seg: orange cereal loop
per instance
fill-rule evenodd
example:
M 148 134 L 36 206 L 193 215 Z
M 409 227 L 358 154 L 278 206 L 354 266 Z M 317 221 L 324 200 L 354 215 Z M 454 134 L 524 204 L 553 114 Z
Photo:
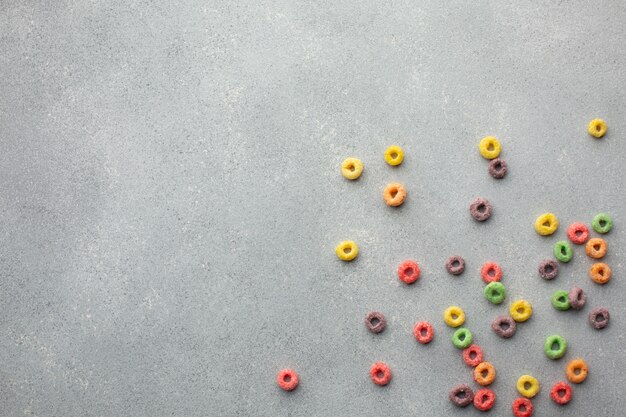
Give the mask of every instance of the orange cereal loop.
M 473 372 L 474 379 L 476 383 L 482 386 L 486 386 L 491 384 L 494 380 L 496 376 L 496 372 L 495 368 L 491 363 L 487 362 L 482 362 L 476 366 Z
M 566 369 L 566 374 L 567 378 L 570 382 L 578 384 L 583 382 L 586 378 L 588 373 L 588 367 L 586 363 L 583 359 L 577 358 L 569 362 Z
M 586 252 L 588 256 L 595 259 L 599 259 L 605 256 L 608 248 L 608 246 L 605 240 L 600 238 L 591 238 L 587 243 L 585 247 Z
M 610 280 L 612 271 L 608 265 L 604 263 L 594 263 L 589 270 L 589 275 L 591 279 L 595 282 L 599 284 L 605 284 Z
M 384 190 L 383 197 L 387 205 L 395 207 L 402 205 L 406 197 L 406 190 L 402 184 L 398 183 L 391 183 L 386 186 Z

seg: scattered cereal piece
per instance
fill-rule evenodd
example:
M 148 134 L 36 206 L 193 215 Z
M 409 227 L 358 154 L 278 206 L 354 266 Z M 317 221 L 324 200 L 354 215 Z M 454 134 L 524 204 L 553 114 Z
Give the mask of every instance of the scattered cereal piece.
M 405 200 L 407 192 L 403 185 L 399 183 L 391 183 L 386 186 L 384 190 L 383 197 L 385 201 L 388 206 L 396 207 L 402 205 Z
M 473 338 L 472 333 L 467 329 L 462 327 L 462 328 L 457 329 L 454 333 L 452 337 L 452 341 L 454 346 L 459 349 L 464 349 L 471 345 Z
M 536 396 L 540 389 L 540 385 L 536 378 L 529 375 L 521 375 L 517 382 L 516 387 L 519 393 L 523 396 L 527 398 L 532 398 Z
M 381 332 L 385 329 L 386 325 L 386 319 L 382 313 L 375 311 L 371 311 L 365 318 L 365 324 L 368 329 L 372 332 L 377 334 Z
M 465 263 L 464 259 L 460 256 L 450 256 L 447 260 L 445 265 L 446 269 L 450 274 L 455 275 L 459 275 L 463 273 L 465 268 Z
M 524 300 L 517 300 L 511 304 L 509 312 L 512 318 L 517 322 L 525 322 L 531 317 L 532 313 L 532 306 L 528 301 Z
M 586 296 L 582 289 L 574 285 L 568 294 L 568 301 L 572 309 L 577 310 L 581 310 L 586 303 Z
M 485 283 L 489 283 L 502 280 L 503 273 L 501 267 L 497 263 L 493 262 L 486 262 L 481 269 L 481 277 Z
M 385 160 L 388 164 L 392 166 L 396 166 L 402 163 L 404 155 L 402 148 L 398 146 L 394 145 L 387 148 L 384 155 Z
M 544 343 L 544 350 L 548 358 L 555 360 L 560 358 L 564 356 L 566 352 L 567 348 L 567 343 L 565 339 L 561 336 L 557 335 L 552 335 L 547 337 Z
M 503 338 L 510 338 L 515 334 L 516 330 L 516 322 L 512 318 L 508 316 L 503 315 L 495 318 L 493 321 L 491 326 L 493 331 L 499 336 Z
M 585 243 L 589 237 L 589 230 L 585 224 L 581 223 L 573 223 L 568 227 L 567 232 L 568 237 L 572 243 L 576 244 L 581 245 Z
M 479 145 L 479 151 L 482 156 L 486 159 L 492 160 L 498 157 L 501 151 L 501 146 L 499 142 L 495 137 L 491 136 L 487 136 L 480 141 L 478 147 Z
M 603 307 L 599 307 L 594 309 L 588 314 L 588 319 L 591 325 L 596 329 L 602 329 L 606 327 L 609 323 L 610 315 L 608 309 Z
M 609 232 L 612 228 L 613 223 L 611 217 L 604 213 L 598 213 L 594 218 L 592 222 L 592 226 L 594 230 L 598 233 L 604 234 Z
M 502 158 L 497 158 L 492 160 L 489 164 L 488 171 L 491 176 L 496 179 L 500 179 L 504 178 L 507 172 L 508 168 L 506 163 Z
M 572 395 L 572 389 L 566 382 L 558 381 L 552 388 L 550 394 L 551 397 L 554 402 L 560 405 L 564 405 L 570 402 Z
M 568 300 L 568 293 L 563 290 L 559 290 L 554 292 L 551 298 L 551 302 L 554 308 L 558 310 L 564 311 L 569 310 L 571 306 Z
M 545 260 L 540 263 L 538 269 L 539 274 L 543 279 L 547 280 L 551 280 L 555 278 L 558 274 L 558 264 L 556 261 L 549 259 L 550 260 Z
M 357 244 L 353 241 L 342 241 L 336 248 L 336 253 L 339 258 L 344 261 L 351 261 L 357 257 L 359 250 Z
M 420 278 L 421 271 L 418 264 L 414 261 L 410 260 L 405 260 L 398 268 L 398 276 L 401 281 L 407 284 L 412 284 Z
M 469 366 L 474 367 L 478 365 L 479 363 L 483 362 L 483 353 L 481 348 L 477 345 L 474 344 L 463 350 L 462 356 L 465 363 Z
M 531 417 L 533 413 L 533 406 L 530 400 L 526 398 L 520 397 L 515 400 L 512 404 L 512 410 L 515 417 Z
M 551 235 L 557 230 L 559 223 L 558 218 L 552 213 L 546 213 L 541 215 L 536 219 L 534 227 L 537 233 L 543 236 Z
M 486 299 L 490 302 L 494 304 L 500 304 L 505 300 L 506 294 L 504 285 L 499 282 L 492 282 L 485 286 L 483 293 Z
M 473 400 L 475 408 L 481 411 L 487 411 L 491 409 L 494 405 L 496 400 L 496 395 L 491 389 L 483 388 L 476 392 L 474 396 L 474 400 Z
M 554 254 L 557 259 L 561 262 L 567 263 L 572 259 L 573 253 L 571 246 L 565 241 L 557 241 L 554 246 Z
M 390 382 L 392 378 L 392 374 L 390 369 L 385 362 L 376 362 L 371 366 L 370 371 L 370 376 L 372 381 L 377 385 L 382 386 L 386 385 Z
M 449 396 L 450 401 L 454 404 L 459 407 L 465 407 L 472 403 L 474 398 L 474 394 L 472 390 L 469 385 L 465 384 L 460 384 L 455 387 L 450 391 Z
M 297 387 L 299 383 L 299 379 L 298 375 L 295 370 L 289 369 L 284 369 L 278 372 L 277 378 L 277 382 L 280 387 L 281 388 L 286 391 L 292 391 Z
M 595 263 L 590 267 L 589 271 L 589 275 L 592 280 L 597 283 L 602 285 L 607 283 L 611 278 L 612 272 L 610 267 L 605 263 Z
M 602 258 L 607 254 L 608 246 L 605 240 L 600 238 L 591 238 L 587 243 L 585 249 L 588 256 L 595 259 L 600 259 Z
M 418 322 L 414 327 L 413 332 L 416 339 L 419 343 L 423 344 L 427 344 L 431 342 L 434 336 L 434 330 L 432 326 L 429 322 Z
M 449 326 L 455 328 L 461 326 L 465 321 L 465 316 L 464 312 L 460 307 L 456 306 L 449 306 L 444 312 L 444 322 Z
M 588 128 L 588 133 L 596 138 L 600 138 L 604 136 L 607 130 L 607 126 L 605 122 L 601 119 L 594 119 L 589 123 Z
M 587 364 L 584 360 L 580 358 L 576 358 L 569 362 L 567 366 L 566 371 L 567 378 L 570 382 L 578 384 L 583 382 L 586 378 L 588 373 L 588 368 Z
M 359 178 L 362 173 L 363 169 L 363 165 L 360 159 L 354 158 L 346 158 L 342 163 L 342 175 L 346 178 L 350 180 L 355 180 Z
M 487 200 L 483 198 L 476 198 L 470 205 L 470 213 L 473 218 L 478 221 L 482 222 L 486 220 L 491 216 L 492 212 L 492 207 L 491 203 Z
M 491 384 L 494 380 L 496 376 L 496 372 L 495 368 L 491 363 L 487 362 L 482 362 L 474 368 L 473 376 L 476 383 L 482 386 L 487 386 Z

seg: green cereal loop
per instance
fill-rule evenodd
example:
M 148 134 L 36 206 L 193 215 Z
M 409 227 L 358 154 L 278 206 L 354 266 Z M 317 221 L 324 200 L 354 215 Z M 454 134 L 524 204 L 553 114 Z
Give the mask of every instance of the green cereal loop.
M 467 329 L 462 327 L 455 331 L 452 337 L 452 341 L 454 346 L 459 349 L 464 349 L 471 345 L 473 337 L 471 332 Z
M 567 344 L 566 340 L 562 337 L 558 335 L 551 335 L 546 338 L 544 345 L 544 350 L 548 358 L 555 360 L 560 358 L 564 356 L 566 352 L 567 348 Z M 553 345 L 556 344 L 557 348 L 553 350 Z
M 494 304 L 501 304 L 504 300 L 506 296 L 505 288 L 503 284 L 499 282 L 492 282 L 485 286 L 483 293 L 486 299 Z
M 572 249 L 568 242 L 564 241 L 557 241 L 554 246 L 554 254 L 558 261 L 566 263 L 572 259 L 573 253 Z
M 609 232 L 612 228 L 612 220 L 610 216 L 604 213 L 598 213 L 594 218 L 592 222 L 592 226 L 594 230 L 598 233 L 604 234 Z
M 571 306 L 568 300 L 568 291 L 559 290 L 553 293 L 551 298 L 551 302 L 554 308 L 561 311 L 570 310 Z

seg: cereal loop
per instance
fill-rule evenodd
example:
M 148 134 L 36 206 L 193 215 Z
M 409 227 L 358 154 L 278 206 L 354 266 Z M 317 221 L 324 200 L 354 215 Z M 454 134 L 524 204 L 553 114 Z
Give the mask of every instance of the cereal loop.
M 462 384 L 456 386 L 450 391 L 449 396 L 450 401 L 455 405 L 459 407 L 465 407 L 472 403 L 474 398 L 474 394 L 471 388 L 466 384 Z
M 492 212 L 492 207 L 491 203 L 487 200 L 483 198 L 476 198 L 470 205 L 470 213 L 473 218 L 477 221 L 482 222 L 487 220 L 491 216 Z
M 559 359 L 565 355 L 567 348 L 567 344 L 566 340 L 562 337 L 558 335 L 552 335 L 547 337 L 544 343 L 544 350 L 547 357 L 553 360 Z
M 414 261 L 410 260 L 405 260 L 398 268 L 398 276 L 400 280 L 406 284 L 412 284 L 420 278 L 421 271 L 418 264 Z
M 465 364 L 469 366 L 474 367 L 483 362 L 483 353 L 481 348 L 477 345 L 474 344 L 463 350 L 462 355 Z
M 602 285 L 607 283 L 611 278 L 612 272 L 610 267 L 605 263 L 595 263 L 590 267 L 589 272 L 589 276 L 594 282 Z
M 572 397 L 572 389 L 566 382 L 559 381 L 553 386 L 551 390 L 550 395 L 552 399 L 555 403 L 560 405 L 564 405 L 570 402 Z
M 465 268 L 465 263 L 464 259 L 460 256 L 450 256 L 447 260 L 445 265 L 446 269 L 450 274 L 455 275 L 459 275 L 463 273 Z
M 404 155 L 402 148 L 398 146 L 394 145 L 387 148 L 384 155 L 385 160 L 388 164 L 392 166 L 396 166 L 402 163 Z
M 501 146 L 499 142 L 495 137 L 491 136 L 487 136 L 480 141 L 478 146 L 480 154 L 486 159 L 492 160 L 498 157 L 501 151 Z
M 516 323 L 511 317 L 502 315 L 495 318 L 491 325 L 493 331 L 499 336 L 503 338 L 511 338 L 515 334 L 516 330 Z
M 573 255 L 573 251 L 571 247 L 568 242 L 564 241 L 559 241 L 555 243 L 553 248 L 554 256 L 561 262 L 567 263 L 572 259 Z
M 574 286 L 568 293 L 568 301 L 572 309 L 577 310 L 581 310 L 585 306 L 586 302 L 586 296 L 582 289 L 578 287 Z
M 467 329 L 462 327 L 462 328 L 457 329 L 454 333 L 452 337 L 452 341 L 454 346 L 459 349 L 464 349 L 471 345 L 473 338 L 472 333 Z
M 359 250 L 357 244 L 353 241 L 342 241 L 336 248 L 336 253 L 339 258 L 344 261 L 351 261 L 357 257 Z
M 588 373 L 588 367 L 586 362 L 583 359 L 577 358 L 569 362 L 566 369 L 566 374 L 567 378 L 570 382 L 578 384 L 583 382 L 586 378 Z
M 585 247 L 586 254 L 590 257 L 596 259 L 600 259 L 602 258 L 607 254 L 608 246 L 605 240 L 600 238 L 591 238 L 587 243 Z
M 594 230 L 598 233 L 604 234 L 609 232 L 612 228 L 613 223 L 611 217 L 604 213 L 598 213 L 592 221 L 592 226 Z
M 299 383 L 299 379 L 298 375 L 295 370 L 289 369 L 284 369 L 278 372 L 277 378 L 277 382 L 281 389 L 288 391 L 292 391 L 297 387 Z
M 386 320 L 383 314 L 376 311 L 372 311 L 366 316 L 364 321 L 366 326 L 371 332 L 376 334 L 381 332 L 385 329 L 386 325 Z
M 474 404 L 475 408 L 481 411 L 487 411 L 491 409 L 494 405 L 496 400 L 496 395 L 491 389 L 483 388 L 476 392 L 474 396 Z
M 542 261 L 539 265 L 538 270 L 539 274 L 543 279 L 547 280 L 551 280 L 555 278 L 558 274 L 558 263 L 553 260 L 549 259 Z
M 527 398 L 532 398 L 537 395 L 540 389 L 539 381 L 533 377 L 529 375 L 522 375 L 517 382 L 516 387 L 519 393 L 523 396 Z
M 520 397 L 515 400 L 512 404 L 512 411 L 515 417 L 531 417 L 533 413 L 533 406 L 530 400 L 526 398 Z
M 596 138 L 600 138 L 604 136 L 607 130 L 607 126 L 605 122 L 601 119 L 593 119 L 588 125 L 588 133 Z
M 490 302 L 494 304 L 501 304 L 504 300 L 506 296 L 505 286 L 499 282 L 491 282 L 485 287 L 483 292 L 486 299 Z
M 595 329 L 599 330 L 604 328 L 608 326 L 610 318 L 609 310 L 603 307 L 599 307 L 594 309 L 589 313 L 588 318 L 589 322 Z
M 585 224 L 581 223 L 573 223 L 568 227 L 567 232 L 568 237 L 572 243 L 576 244 L 581 245 L 585 243 L 589 237 L 589 230 Z
M 558 218 L 552 213 L 546 213 L 541 215 L 536 219 L 534 227 L 537 233 L 543 236 L 551 235 L 557 230 L 559 223 Z
M 350 180 L 355 180 L 359 178 L 362 173 L 363 169 L 363 165 L 360 159 L 354 158 L 347 158 L 342 162 L 342 166 L 341 170 L 344 177 Z
M 559 291 L 554 292 L 551 298 L 551 302 L 554 308 L 558 310 L 563 311 L 570 310 L 571 306 L 568 300 L 568 292 L 561 290 L 557 290 Z
M 532 314 L 532 308 L 531 304 L 527 301 L 523 300 L 517 300 L 511 304 L 509 312 L 512 318 L 517 322 L 524 322 L 528 320 Z
M 496 371 L 494 367 L 491 363 L 487 362 L 482 362 L 474 368 L 473 376 L 476 383 L 482 386 L 487 386 L 491 384 L 494 380 L 496 376 Z
M 421 344 L 427 344 L 431 342 L 434 336 L 434 330 L 432 326 L 429 322 L 419 322 L 414 325 L 413 333 L 416 340 Z
M 495 179 L 501 179 L 505 177 L 508 169 L 506 162 L 502 158 L 497 158 L 492 160 L 489 164 L 488 169 L 489 174 Z
M 402 205 L 405 200 L 407 192 L 403 185 L 399 183 L 389 183 L 385 188 L 383 193 L 383 197 L 385 201 L 388 206 L 396 207 Z
M 444 322 L 449 326 L 455 328 L 461 326 L 465 321 L 465 316 L 464 312 L 460 307 L 456 306 L 449 306 L 444 312 Z
M 386 385 L 390 382 L 392 378 L 392 374 L 390 368 L 383 362 L 376 362 L 371 366 L 370 371 L 370 376 L 372 381 L 377 385 L 382 386 Z
M 481 277 L 485 283 L 489 283 L 502 280 L 503 273 L 501 267 L 497 263 L 493 262 L 486 262 L 481 269 Z

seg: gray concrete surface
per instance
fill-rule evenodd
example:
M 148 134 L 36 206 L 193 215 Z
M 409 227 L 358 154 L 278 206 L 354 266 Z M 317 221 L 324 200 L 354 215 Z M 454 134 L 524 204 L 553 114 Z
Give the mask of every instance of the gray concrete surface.
M 453 303 L 466 308 L 467 324 L 497 369 L 498 404 L 491 415 L 509 415 L 518 375 L 533 373 L 544 386 L 535 401 L 536 416 L 619 416 L 626 405 L 625 396 L 624 214 L 626 3 L 618 1 L 275 1 L 4 1 L 0 3 L 0 203 L 2 222 L 0 253 L 0 406 L 2 416 L 478 416 L 476 409 L 454 410 L 445 397 L 454 384 L 472 381 L 441 320 L 442 309 Z M 564 226 L 604 210 L 615 217 L 615 229 L 607 236 L 614 279 L 604 287 L 591 283 L 586 272 L 591 263 L 581 247 L 554 282 L 538 279 L 536 263 L 551 255 L 551 244 L 565 236 L 565 226 L 549 239 L 537 236 L 531 226 L 535 217 L 548 210 L 557 213 Z M 518 297 L 532 301 L 535 313 L 511 341 L 499 340 L 489 329 L 490 320 Z M 549 399 L 549 386 L 563 378 L 566 361 L 581 355 L 592 369 L 586 383 L 574 387 L 574 401 L 561 409 Z M 509 296 L 504 306 L 491 306 L 482 298 L 479 268 L 486 259 L 500 262 Z M 487 133 L 500 137 L 511 174 L 500 182 L 491 179 L 475 145 Z M 549 303 L 551 292 L 580 284 L 589 295 L 589 306 L 582 312 L 557 312 Z M 391 180 L 405 183 L 410 194 L 403 208 L 391 209 L 382 204 L 381 190 Z M 393 273 L 399 261 L 415 258 L 423 267 L 422 280 L 410 287 L 402 286 Z M 571 346 L 562 361 L 548 361 L 541 348 L 546 334 L 564 335 Z M 491 220 L 481 225 L 468 218 L 468 204 L 476 195 L 491 199 L 496 210 Z M 380 389 L 368 380 L 368 367 L 376 360 L 387 361 L 395 373 L 391 385 Z M 283 367 L 293 367 L 302 375 L 299 390 L 286 394 L 275 387 L 275 373 Z M 364 160 L 365 173 L 358 182 L 347 182 L 339 175 L 339 163 L 349 155 Z M 360 243 L 361 256 L 350 265 L 337 261 L 333 246 L 347 237 Z M 585 320 L 590 307 L 606 305 L 613 315 L 609 329 L 594 332 Z M 388 315 L 389 328 L 377 337 L 366 332 L 362 316 L 374 308 Z M 410 335 L 413 322 L 432 320 L 437 336 L 430 346 L 419 346 Z M 405 147 L 406 163 L 393 170 L 383 162 L 382 152 L 391 143 Z M 467 273 L 456 279 L 443 272 L 444 259 L 458 253 L 467 259 Z M 597 116 L 609 122 L 609 134 L 601 141 L 586 134 L 586 123 Z

